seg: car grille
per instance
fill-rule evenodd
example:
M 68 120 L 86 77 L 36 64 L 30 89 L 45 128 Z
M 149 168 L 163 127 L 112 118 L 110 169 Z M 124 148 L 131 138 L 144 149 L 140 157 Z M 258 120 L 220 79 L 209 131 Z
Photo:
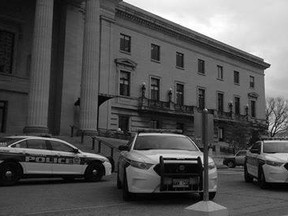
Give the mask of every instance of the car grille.
M 167 174 L 175 175 L 175 176 L 184 174 L 192 174 L 190 175 L 196 174 L 200 174 L 198 173 L 202 171 L 200 169 L 199 171 L 199 166 L 198 164 L 194 164 L 176 163 L 168 163 L 164 165 L 164 173 Z M 160 164 L 158 164 L 154 167 L 154 171 L 160 176 L 161 175 L 160 170 Z
M 288 171 L 288 164 L 287 162 L 284 166 Z
M 161 180 L 160 187 L 160 191 L 173 192 L 180 191 L 184 191 L 188 192 L 201 190 L 203 185 L 202 173 L 203 169 L 202 164 L 200 157 L 196 158 L 165 158 L 161 155 L 158 162 L 161 162 L 154 167 L 154 171 L 160 176 Z

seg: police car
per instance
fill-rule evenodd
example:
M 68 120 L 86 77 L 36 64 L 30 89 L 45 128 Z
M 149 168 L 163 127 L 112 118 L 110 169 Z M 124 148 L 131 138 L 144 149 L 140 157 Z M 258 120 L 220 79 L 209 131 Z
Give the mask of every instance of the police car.
M 67 180 L 71 180 L 77 177 L 83 177 L 89 181 L 99 181 L 103 176 L 111 174 L 111 164 L 107 158 L 101 155 L 83 152 L 74 146 L 67 142 L 59 139 L 54 138 L 31 136 L 11 136 L 0 138 L 0 185 L 13 185 L 17 183 L 19 179 L 30 177 L 61 177 Z
M 244 177 L 246 182 L 252 182 L 254 178 L 257 179 L 259 186 L 264 189 L 268 187 L 270 183 L 288 183 L 288 140 L 283 140 L 278 138 L 276 139 L 268 139 L 259 141 L 252 145 L 250 149 L 247 152 L 246 159 L 244 165 Z
M 119 146 L 120 154 L 117 165 L 118 169 L 117 178 L 117 188 L 123 190 L 123 200 L 131 200 L 136 193 L 198 193 L 203 199 L 203 154 L 192 140 L 188 137 L 182 134 L 171 133 L 166 131 L 161 132 L 152 130 L 152 132 L 148 131 L 139 132 L 124 146 Z M 217 189 L 217 170 L 213 160 L 209 157 L 209 198 L 212 199 L 215 197 Z

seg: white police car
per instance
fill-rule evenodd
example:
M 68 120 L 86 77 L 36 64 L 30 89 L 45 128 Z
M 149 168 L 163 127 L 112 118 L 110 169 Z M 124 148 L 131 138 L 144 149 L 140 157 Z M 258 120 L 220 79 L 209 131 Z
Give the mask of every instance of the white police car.
M 0 185 L 14 185 L 20 178 L 37 177 L 61 177 L 68 180 L 78 177 L 83 177 L 89 181 L 99 181 L 105 175 L 111 175 L 111 164 L 107 158 L 101 155 L 83 152 L 74 146 L 67 142 L 59 139 L 46 137 L 28 136 L 11 136 L 0 138 Z
M 275 139 L 270 140 L 262 140 L 257 142 L 251 146 L 247 153 L 246 158 L 244 165 L 244 177 L 246 182 L 252 182 L 254 178 L 258 180 L 259 186 L 264 189 L 268 187 L 270 183 L 288 183 L 288 140 L 282 140 L 279 138 Z
M 118 169 L 117 180 L 117 188 L 123 190 L 123 199 L 128 200 L 132 198 L 134 194 L 139 193 L 198 193 L 203 198 L 203 154 L 192 140 L 188 137 L 182 134 L 168 133 L 164 130 L 164 132 L 151 132 L 147 131 L 139 132 L 130 140 L 126 146 L 120 146 L 119 149 L 121 151 L 117 165 Z M 217 170 L 213 160 L 209 157 L 209 200 L 215 197 L 217 189 Z

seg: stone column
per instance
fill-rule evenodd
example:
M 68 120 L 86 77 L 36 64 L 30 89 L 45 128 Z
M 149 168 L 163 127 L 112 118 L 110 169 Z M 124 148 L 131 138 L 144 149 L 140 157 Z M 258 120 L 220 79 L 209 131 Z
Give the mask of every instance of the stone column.
M 86 8 L 85 17 L 84 32 L 83 51 L 82 70 L 81 85 L 80 108 L 80 127 L 81 131 L 87 134 L 92 134 L 97 132 L 97 124 L 98 102 L 98 96 L 99 74 L 99 56 L 100 22 L 100 0 L 86 0 Z
M 27 124 L 24 129 L 24 133 L 44 134 L 48 133 L 48 128 L 47 124 L 48 120 L 48 111 L 49 89 L 50 76 L 51 54 L 52 34 L 53 12 L 53 6 L 54 0 L 36 0 L 36 6 L 34 22 L 34 28 L 32 50 L 31 70 L 30 75 L 30 87 L 28 101 L 28 111 Z

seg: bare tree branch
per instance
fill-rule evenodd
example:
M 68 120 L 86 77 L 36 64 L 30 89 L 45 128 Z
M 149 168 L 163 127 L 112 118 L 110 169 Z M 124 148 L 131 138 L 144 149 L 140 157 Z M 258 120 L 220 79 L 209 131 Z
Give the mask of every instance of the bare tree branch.
M 271 97 L 266 99 L 266 118 L 269 124 L 269 133 L 271 137 L 284 132 L 287 131 L 288 127 L 288 100 L 287 100 L 282 97 L 278 97 L 274 98 L 275 97 Z

